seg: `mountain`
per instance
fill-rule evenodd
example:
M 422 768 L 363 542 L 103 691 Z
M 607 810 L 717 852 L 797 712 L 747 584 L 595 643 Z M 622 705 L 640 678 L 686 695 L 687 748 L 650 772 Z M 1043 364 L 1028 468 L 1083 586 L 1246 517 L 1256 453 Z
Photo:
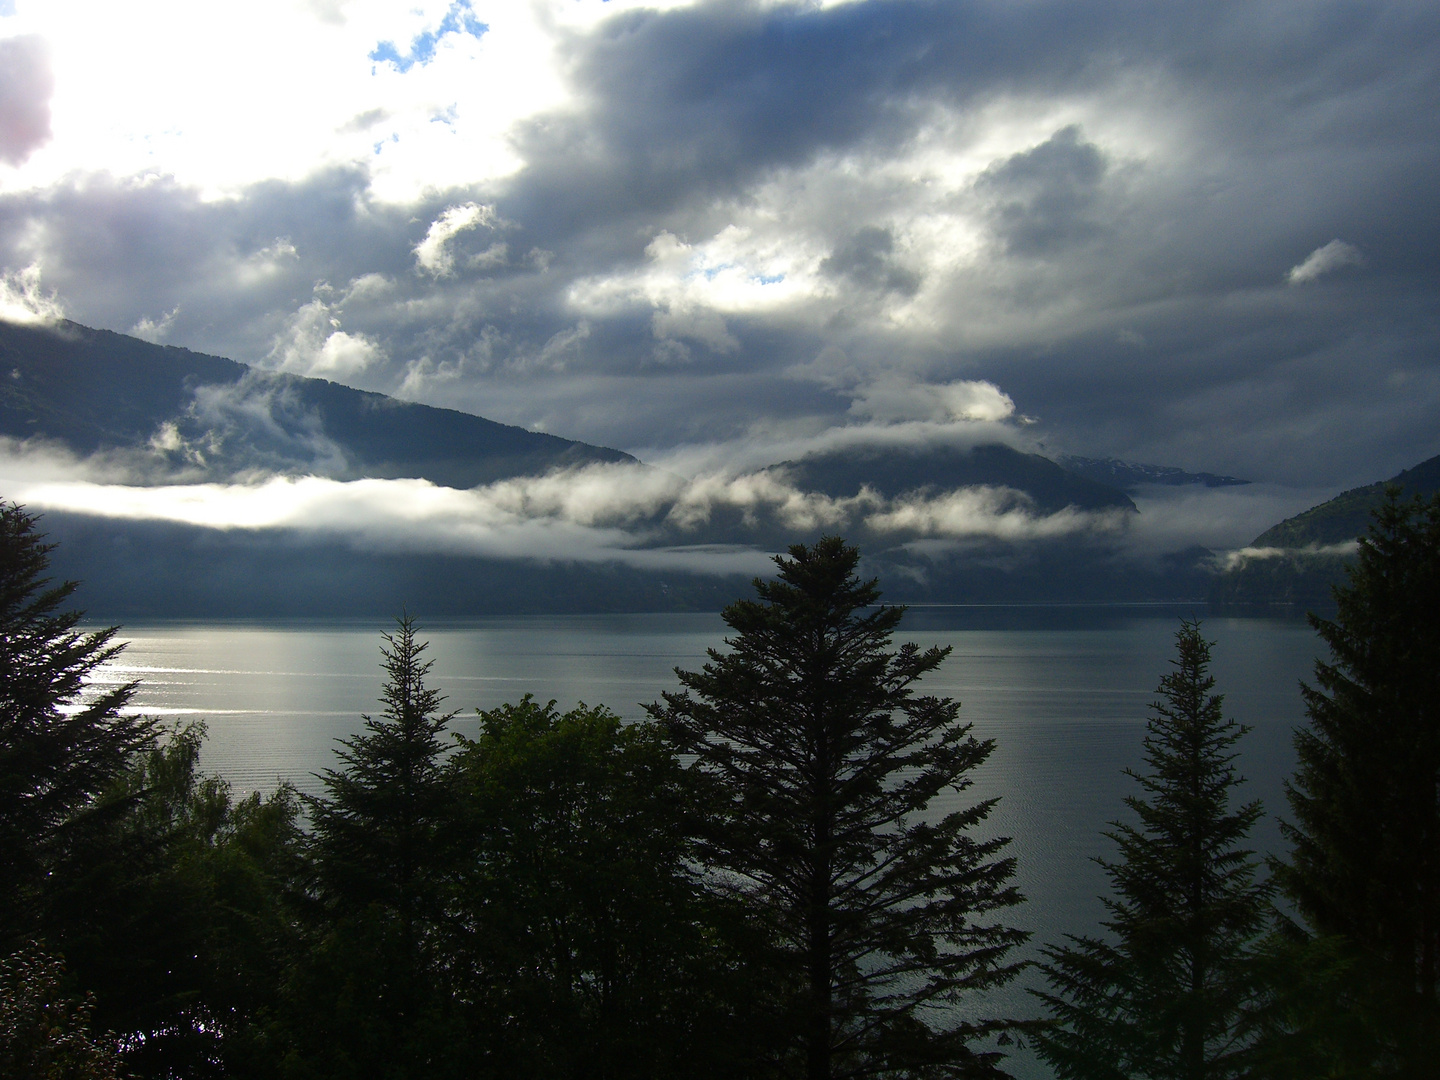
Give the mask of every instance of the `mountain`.
M 1129 492 L 1142 485 L 1155 484 L 1169 486 L 1200 485 L 1211 488 L 1229 486 L 1248 485 L 1250 481 L 1230 476 L 1205 472 L 1193 473 L 1174 467 L 1135 463 L 1111 458 L 1099 459 L 1066 455 L 1057 459 L 1058 463 L 1071 472 L 1090 480 Z
M 422 477 L 445 486 L 465 488 L 513 476 L 539 475 L 556 468 L 595 462 L 635 462 L 629 454 L 499 423 L 461 412 L 401 401 L 322 380 L 261 371 L 233 361 L 65 322 L 53 328 L 0 322 L 0 434 L 19 439 L 38 437 L 62 443 L 80 456 L 119 450 L 134 464 L 150 466 L 158 480 L 226 478 L 258 471 L 329 476 L 336 479 Z
M 1387 486 L 1398 485 L 1404 495 L 1428 497 L 1440 491 L 1440 455 L 1402 471 L 1390 479 L 1355 488 L 1270 527 L 1254 539 L 1247 550 L 1238 554 L 1233 564 L 1215 580 L 1210 599 L 1222 603 L 1290 603 L 1313 606 L 1330 604 L 1332 586 L 1344 582 L 1344 569 L 1350 558 L 1349 546 L 1369 528 L 1372 511 L 1382 502 Z
M 914 447 L 881 445 L 856 447 L 813 454 L 779 466 L 801 490 L 820 492 L 833 498 L 854 497 L 863 485 L 888 499 L 915 492 L 935 493 L 979 485 L 1010 488 L 1026 494 L 1040 513 L 1053 513 L 1070 506 L 1083 510 L 1136 510 L 1135 504 L 1115 487 L 1081 476 L 1040 455 L 1025 453 L 999 443 L 966 448 L 947 446 Z
M 1137 508 L 1123 490 L 1002 444 L 969 448 L 866 445 L 810 454 L 739 479 L 731 496 L 695 503 L 662 496 L 613 509 L 603 502 L 606 479 L 583 494 L 608 542 L 648 549 L 703 549 L 720 545 L 770 552 L 838 530 L 860 545 L 890 599 L 914 602 L 1069 602 L 1192 599 L 1205 593 L 1205 552 L 1188 551 L 1141 566 L 1119 554 L 1113 538 Z M 625 453 L 309 378 L 258 370 L 236 362 L 69 323 L 47 328 L 0 323 L 0 437 L 61 445 L 79 457 L 99 456 L 131 484 L 249 483 L 275 475 L 351 479 L 416 477 L 462 489 L 594 463 L 643 465 Z M 681 568 L 694 553 L 641 550 L 631 565 L 571 562 L 561 555 L 509 558 L 390 549 L 381 541 L 362 551 L 338 534 L 294 529 L 224 529 L 51 511 L 42 526 L 56 543 L 54 572 L 86 582 L 81 601 L 98 617 L 384 616 L 407 605 L 431 618 L 492 613 L 716 608 L 746 591 L 746 574 L 716 575 Z M 1052 534 L 1034 522 L 1066 509 L 1094 515 L 1094 528 L 1064 524 Z M 650 469 L 641 478 L 659 492 L 680 490 L 685 482 Z M 958 489 L 985 488 L 973 499 L 951 499 Z M 855 498 L 864 489 L 888 503 Z
M 1297 548 L 1338 544 L 1356 539 L 1369 528 L 1371 513 L 1383 500 L 1386 487 L 1392 484 L 1400 486 L 1406 495 L 1416 494 L 1427 497 L 1440 491 L 1440 455 L 1401 472 L 1388 480 L 1348 490 L 1328 501 L 1281 522 L 1259 535 L 1251 544 L 1256 548 Z

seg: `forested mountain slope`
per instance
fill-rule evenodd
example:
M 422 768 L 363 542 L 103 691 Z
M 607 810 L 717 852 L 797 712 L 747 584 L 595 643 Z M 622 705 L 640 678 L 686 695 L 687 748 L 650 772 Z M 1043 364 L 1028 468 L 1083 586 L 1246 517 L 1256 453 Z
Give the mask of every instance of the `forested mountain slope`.
M 258 370 L 237 362 L 65 322 L 53 328 L 0 322 L 0 436 L 56 440 L 80 455 L 116 450 L 148 453 L 158 477 L 169 479 L 177 472 L 218 479 L 253 470 L 339 477 L 422 477 L 446 486 L 465 488 L 512 476 L 539 475 L 552 469 L 595 462 L 634 462 L 628 454 L 496 422 L 462 412 L 403 401 L 314 378 Z

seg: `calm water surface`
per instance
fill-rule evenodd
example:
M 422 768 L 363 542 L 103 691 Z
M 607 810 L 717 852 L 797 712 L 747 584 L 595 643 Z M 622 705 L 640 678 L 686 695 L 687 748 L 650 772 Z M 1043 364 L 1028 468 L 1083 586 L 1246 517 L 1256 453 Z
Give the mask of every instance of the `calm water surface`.
M 1100 832 L 1125 812 L 1121 799 L 1135 788 L 1122 770 L 1140 766 L 1147 707 L 1172 656 L 1177 612 L 1157 609 L 1035 608 L 922 608 L 909 611 L 897 639 L 951 647 L 951 656 L 923 685 L 926 692 L 957 697 L 976 736 L 995 740 L 995 751 L 961 800 L 1001 797 L 991 827 L 1011 837 L 1028 903 L 1013 921 L 1035 931 L 1036 943 L 1057 941 L 1065 932 L 1093 932 L 1104 912 L 1097 898 L 1106 880 L 1093 858 L 1111 851 Z M 360 729 L 360 714 L 377 712 L 381 624 L 208 624 L 127 625 L 121 636 L 131 644 L 103 679 L 142 681 L 135 703 L 144 712 L 175 721 L 202 719 L 209 725 L 202 765 L 228 778 L 237 791 L 270 790 L 283 779 L 310 793 L 320 790 L 315 774 L 334 764 L 334 741 Z M 500 619 L 426 626 L 433 666 L 430 683 L 448 696 L 447 707 L 463 710 L 453 728 L 471 735 L 477 730 L 473 710 L 516 700 L 527 691 L 566 708 L 580 701 L 608 705 L 625 718 L 640 719 L 643 705 L 677 686 L 672 669 L 699 667 L 708 647 L 721 647 L 725 628 L 717 614 L 658 614 Z M 1215 641 L 1213 671 L 1229 715 L 1252 728 L 1240 747 L 1246 797 L 1262 799 L 1268 812 L 1253 845 L 1263 851 L 1280 850 L 1274 814 L 1284 811 L 1282 783 L 1294 764 L 1290 733 L 1304 720 L 1297 682 L 1310 676 L 1321 645 L 1307 625 L 1300 621 L 1218 617 L 1204 619 L 1204 634 Z

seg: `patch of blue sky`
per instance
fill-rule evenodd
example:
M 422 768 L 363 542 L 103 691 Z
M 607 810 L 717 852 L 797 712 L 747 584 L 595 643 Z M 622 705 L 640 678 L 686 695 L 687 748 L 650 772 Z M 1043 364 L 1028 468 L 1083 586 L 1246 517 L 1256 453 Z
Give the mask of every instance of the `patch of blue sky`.
M 761 285 L 769 285 L 781 283 L 785 280 L 786 275 L 782 273 L 777 275 L 757 275 L 753 280 Z
M 14 0 L 0 0 L 0 17 L 14 16 L 16 12 Z
M 439 41 L 449 34 L 466 34 L 479 40 L 488 29 L 488 25 L 480 21 L 471 7 L 470 0 L 455 0 L 438 26 L 433 30 L 427 30 L 418 35 L 411 41 L 408 52 L 402 55 L 393 41 L 381 41 L 368 56 L 373 61 L 393 63 L 401 73 L 407 72 L 417 64 L 423 66 L 432 60 Z

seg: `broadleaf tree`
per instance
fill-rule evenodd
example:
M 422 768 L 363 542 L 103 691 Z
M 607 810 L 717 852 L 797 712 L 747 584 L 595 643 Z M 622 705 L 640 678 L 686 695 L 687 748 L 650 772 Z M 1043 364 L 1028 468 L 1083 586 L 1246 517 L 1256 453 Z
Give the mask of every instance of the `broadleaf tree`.
M 1000 920 L 1020 900 L 1004 838 L 979 834 L 995 800 L 950 808 L 994 748 L 959 721 L 959 702 L 915 693 L 915 682 L 939 666 L 949 650 L 890 644 L 904 609 L 878 606 L 878 583 L 857 577 L 858 550 L 831 536 L 777 558 L 778 578 L 754 581 L 757 599 L 742 599 L 725 608 L 729 651 L 712 650 L 701 671 L 676 671 L 683 688 L 650 707 L 721 795 L 701 853 L 715 887 L 742 895 L 771 934 L 783 983 L 794 987 L 792 1050 L 781 1070 L 815 1079 L 874 1076 L 986 1076 L 1000 1073 L 994 1042 L 1013 1022 L 983 1018 L 977 996 L 1009 980 L 1018 968 L 1007 954 L 1028 936 Z
M 481 713 L 478 739 L 462 739 L 447 765 L 460 811 L 451 847 L 457 856 L 447 930 L 458 995 L 474 1005 L 471 1024 L 490 1072 L 503 1076 L 640 1078 L 753 1076 L 754 1051 L 768 1041 L 755 1013 L 769 990 L 743 963 L 743 914 L 701 889 L 689 821 L 694 811 L 688 776 L 666 734 L 653 722 L 626 723 L 606 708 L 580 705 L 563 713 L 529 696 Z
M 1263 810 L 1258 800 L 1231 805 L 1241 780 L 1235 768 L 1235 746 L 1248 729 L 1223 716 L 1223 696 L 1213 693 L 1210 646 L 1196 622 L 1182 622 L 1176 636 L 1175 669 L 1162 677 L 1147 728 L 1144 772 L 1127 771 L 1142 791 L 1125 799 L 1137 822 L 1115 822 L 1107 836 L 1118 846 L 1118 859 L 1100 859 L 1113 891 L 1105 898 L 1107 938 L 1072 936 L 1068 945 L 1047 948 L 1044 969 L 1051 989 L 1039 992 L 1055 1023 L 1038 1035 L 1037 1050 L 1063 1080 L 1219 1080 L 1246 1074 L 1252 1040 L 1250 1017 L 1260 998 L 1256 949 L 1270 909 L 1270 886 L 1259 879 L 1256 855 L 1243 846 Z

